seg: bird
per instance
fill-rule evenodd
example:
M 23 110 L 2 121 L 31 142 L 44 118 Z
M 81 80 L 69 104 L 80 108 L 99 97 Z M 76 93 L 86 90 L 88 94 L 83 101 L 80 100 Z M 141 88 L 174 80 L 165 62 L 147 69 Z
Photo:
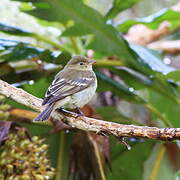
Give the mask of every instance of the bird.
M 79 113 L 76 113 L 77 116 L 84 114 L 79 110 L 90 101 L 94 95 L 96 91 L 97 85 L 97 79 L 95 74 L 92 68 L 92 66 L 96 61 L 92 59 L 88 58 L 84 56 L 76 55 L 77 56 L 73 56 L 60 72 L 57 74 L 49 87 L 46 92 L 45 97 L 41 105 L 46 107 L 45 108 L 34 120 L 35 121 L 43 121 L 48 120 L 51 115 L 51 113 L 57 110 L 59 110 L 63 113 L 68 113 L 68 115 L 70 115 L 72 111 L 70 110 L 73 110 Z

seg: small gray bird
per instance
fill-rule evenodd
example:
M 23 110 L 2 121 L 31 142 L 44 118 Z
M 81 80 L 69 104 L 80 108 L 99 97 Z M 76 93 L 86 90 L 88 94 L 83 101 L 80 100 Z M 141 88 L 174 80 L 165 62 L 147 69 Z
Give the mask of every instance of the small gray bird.
M 42 105 L 46 106 L 45 110 L 44 111 L 40 113 L 38 117 L 33 120 L 36 121 L 42 121 L 46 120 L 50 117 L 51 113 L 57 109 L 66 110 L 74 110 L 74 109 L 78 110 L 90 101 L 95 93 L 97 86 L 97 81 L 95 73 L 93 71 L 92 66 L 95 62 L 95 60 L 90 59 L 83 56 L 74 56 L 66 65 L 63 70 L 60 71 L 55 77 L 55 78 L 52 83 L 49 87 L 47 91 L 43 102 Z

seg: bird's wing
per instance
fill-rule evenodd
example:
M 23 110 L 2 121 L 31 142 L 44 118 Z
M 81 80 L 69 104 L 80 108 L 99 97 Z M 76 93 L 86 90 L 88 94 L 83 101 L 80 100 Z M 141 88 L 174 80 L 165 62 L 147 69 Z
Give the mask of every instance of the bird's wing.
M 46 94 L 45 98 L 42 104 L 42 105 L 49 104 L 53 103 L 64 98 L 80 91 L 90 86 L 94 81 L 94 80 L 93 76 L 87 77 L 81 77 L 81 76 L 74 79 L 60 77 L 56 77 L 55 79 L 50 86 L 47 91 Z

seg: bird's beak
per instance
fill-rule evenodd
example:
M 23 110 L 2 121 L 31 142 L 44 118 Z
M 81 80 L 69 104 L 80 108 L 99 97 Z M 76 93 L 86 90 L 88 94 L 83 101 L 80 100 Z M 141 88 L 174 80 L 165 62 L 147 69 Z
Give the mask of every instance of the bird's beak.
M 95 60 L 91 59 L 89 59 L 88 62 L 90 64 L 95 64 L 97 62 Z

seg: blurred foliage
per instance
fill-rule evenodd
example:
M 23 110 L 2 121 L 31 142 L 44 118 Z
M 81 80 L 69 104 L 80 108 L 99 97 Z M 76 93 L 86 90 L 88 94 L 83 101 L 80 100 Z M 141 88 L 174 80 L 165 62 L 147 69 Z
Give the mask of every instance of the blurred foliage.
M 141 1 L 142 0 L 125 0 L 127 1 L 119 0 L 115 0 L 113 1 L 113 5 L 112 7 L 109 11 L 106 16 L 110 19 L 114 18 L 115 17 L 122 11 L 128 8 L 129 8 L 135 4 Z
M 180 107 L 180 74 L 178 70 L 163 63 L 163 58 L 164 54 L 140 45 L 128 43 L 124 38 L 122 33 L 126 33 L 130 27 L 136 24 L 143 24 L 150 28 L 157 29 L 162 21 L 168 21 L 171 25 L 171 33 L 166 38 L 177 40 L 179 36 L 178 31 L 172 32 L 180 27 L 180 13 L 171 9 L 164 9 L 150 16 L 139 19 L 128 20 L 116 26 L 112 26 L 110 22 L 114 21 L 118 14 L 124 10 L 131 7 L 141 0 L 130 0 L 126 1 L 114 0 L 110 9 L 104 16 L 96 10 L 88 5 L 88 1 L 76 0 L 59 0 L 55 1 L 49 0 L 45 1 L 41 0 L 17 0 L 20 2 L 19 9 L 23 10 L 26 14 L 33 16 L 38 27 L 47 28 L 53 28 L 54 32 L 61 32 L 49 35 L 34 28 L 33 31 L 25 27 L 16 26 L 7 20 L 0 23 L 0 68 L 0 75 L 2 79 L 16 86 L 21 88 L 38 97 L 43 98 L 47 88 L 53 79 L 54 75 L 64 66 L 71 57 L 76 54 L 87 55 L 97 60 L 95 67 L 95 71 L 98 78 L 97 100 L 93 102 L 94 108 L 96 112 L 90 108 L 85 108 L 85 114 L 88 116 L 98 117 L 108 121 L 112 121 L 127 124 L 146 125 L 162 127 L 179 127 Z M 144 180 L 149 179 L 155 180 L 179 178 L 180 159 L 177 158 L 177 164 L 171 162 L 174 156 L 178 156 L 179 149 L 176 145 L 172 146 L 173 151 L 169 153 L 169 147 L 154 141 L 144 140 L 133 138 L 128 139 L 133 150 L 128 151 L 125 147 L 117 143 L 117 140 L 78 130 L 67 130 L 59 132 L 54 128 L 44 125 L 36 125 L 28 123 L 22 123 L 22 125 L 28 128 L 31 134 L 45 137 L 46 142 L 49 146 L 49 156 L 53 166 L 56 170 L 56 175 L 55 180 L 64 179 L 94 179 L 98 180 L 113 179 Z M 10 104 L 12 108 L 25 109 L 30 112 L 30 109 L 10 100 L 0 101 L 0 107 Z M 121 101 L 127 101 L 131 106 L 124 110 L 121 109 Z M 2 121 L 8 118 L 11 112 L 8 108 L 2 111 L 2 115 L 9 114 L 6 118 L 3 115 Z M 21 119 L 21 113 L 18 118 L 13 116 L 9 118 L 15 121 L 24 120 L 24 115 Z M 136 112 L 139 107 L 140 114 Z M 137 117 L 141 114 L 142 117 Z
M 177 29 L 180 25 L 179 19 L 180 17 L 180 12 L 174 11 L 170 9 L 163 9 L 157 13 L 153 14 L 150 16 L 133 20 L 133 19 L 128 20 L 124 22 L 123 23 L 118 25 L 119 32 L 120 31 L 124 33 L 127 32 L 130 27 L 136 24 L 143 24 L 150 28 L 155 29 L 157 29 L 162 22 L 164 21 L 168 21 L 170 23 L 171 27 L 172 31 L 173 30 Z
M 180 80 L 180 70 L 176 70 L 176 71 L 171 72 L 167 74 L 167 77 L 177 82 L 179 82 Z
M 115 157 L 112 160 L 112 169 L 116 169 L 117 170 L 113 173 L 109 175 L 107 179 L 111 180 L 118 179 L 120 176 L 122 180 L 130 179 L 134 179 L 134 177 L 137 179 L 142 179 L 143 173 L 143 165 L 146 160 L 150 154 L 151 152 L 151 148 L 153 147 L 153 143 L 151 142 L 142 142 L 144 143 L 139 143 L 132 147 L 132 150 L 128 151 L 126 150 L 123 152 L 116 153 Z M 143 149 L 144 150 L 140 153 L 139 154 L 139 149 Z M 115 148 L 119 150 L 120 149 L 116 144 L 116 146 Z M 129 173 L 130 172 L 132 173 Z

